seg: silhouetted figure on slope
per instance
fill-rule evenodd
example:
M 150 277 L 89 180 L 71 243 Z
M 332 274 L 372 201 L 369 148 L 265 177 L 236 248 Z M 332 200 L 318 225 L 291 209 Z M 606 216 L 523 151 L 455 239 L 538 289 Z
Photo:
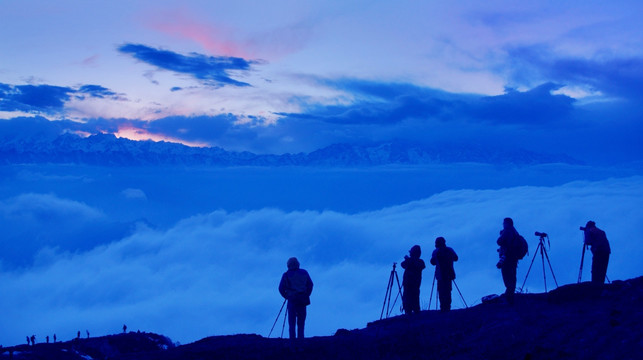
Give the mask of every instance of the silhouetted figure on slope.
M 46 343 L 49 344 L 49 341 L 50 339 L 48 335 L 46 337 Z
M 56 343 L 57 341 L 57 337 L 55 333 L 53 336 L 53 342 Z
M 403 276 L 403 296 L 402 294 L 403 307 L 406 314 L 416 313 L 420 313 L 420 304 L 419 300 L 420 294 L 420 287 L 422 279 L 422 271 L 426 268 L 424 261 L 420 259 L 421 253 L 421 249 L 419 245 L 414 245 L 409 252 L 410 256 L 404 256 L 405 260 L 400 263 L 401 267 L 405 269 Z
M 442 311 L 449 311 L 451 308 L 452 296 L 451 298 L 452 287 L 452 283 L 455 278 L 455 273 L 453 263 L 458 260 L 458 256 L 452 248 L 446 246 L 446 241 L 442 236 L 435 239 L 435 246 L 436 248 L 433 252 L 430 261 L 431 264 L 436 266 L 435 274 L 437 282 L 437 286 L 440 303 L 440 307 Z
M 123 326 L 123 333 L 126 333 L 127 329 L 127 327 L 125 323 Z
M 307 271 L 300 268 L 300 264 L 296 258 L 292 257 L 287 262 L 288 271 L 283 274 L 279 286 L 279 292 L 288 302 L 287 308 L 289 328 L 289 335 L 290 339 L 295 339 L 296 337 L 300 339 L 304 338 L 304 332 L 306 316 L 307 315 L 306 308 L 310 303 L 310 298 L 313 288 L 313 283 Z
M 35 335 L 32 335 L 30 339 L 31 341 L 32 346 L 35 345 L 35 339 L 36 339 Z
M 604 231 L 596 227 L 595 221 L 588 221 L 584 229 L 585 241 L 584 239 L 585 245 L 591 246 L 592 258 L 592 283 L 599 284 L 603 284 L 605 281 L 606 275 L 611 249 L 608 240 Z
M 519 235 L 514 227 L 512 218 L 505 218 L 503 221 L 503 230 L 500 231 L 500 236 L 497 241 L 497 244 L 501 247 L 498 249 L 499 255 L 499 261 L 496 266 L 501 270 L 503 281 L 506 288 L 505 295 L 506 300 L 509 304 L 513 304 L 517 279 L 517 266 L 519 259 L 515 252 L 519 239 L 518 240 Z

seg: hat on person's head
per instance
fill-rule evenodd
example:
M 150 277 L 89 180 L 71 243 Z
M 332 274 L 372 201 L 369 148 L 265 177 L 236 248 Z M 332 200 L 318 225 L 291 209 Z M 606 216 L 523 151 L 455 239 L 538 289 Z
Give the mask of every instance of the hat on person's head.
M 419 245 L 414 245 L 409 251 L 411 257 L 419 258 L 421 255 L 421 249 Z
M 513 226 L 513 222 L 512 218 L 508 217 L 504 219 L 503 222 L 504 223 L 508 224 L 509 225 Z
M 292 257 L 288 259 L 287 264 L 288 269 L 299 269 L 300 265 L 300 264 L 296 257 Z
M 587 222 L 586 227 L 587 228 L 595 227 L 596 226 L 595 222 L 590 220 L 590 221 Z
M 446 246 L 446 242 L 444 237 L 437 237 L 435 241 L 435 246 L 438 247 L 442 247 Z

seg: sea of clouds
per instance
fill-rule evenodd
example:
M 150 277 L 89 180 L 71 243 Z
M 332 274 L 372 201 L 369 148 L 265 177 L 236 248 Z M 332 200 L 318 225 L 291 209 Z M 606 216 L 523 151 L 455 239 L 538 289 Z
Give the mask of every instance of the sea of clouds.
M 186 217 L 166 227 L 154 227 L 145 222 L 137 223 L 116 240 L 87 241 L 91 246 L 42 245 L 29 266 L 4 266 L 0 276 L 0 308 L 5 310 L 0 320 L 0 343 L 6 346 L 25 342 L 25 337 L 34 334 L 39 342 L 55 333 L 60 340 L 68 340 L 87 330 L 93 336 L 119 333 L 125 323 L 129 330 L 151 331 L 169 336 L 172 340 L 185 343 L 214 335 L 253 333 L 267 336 L 283 302 L 276 289 L 289 257 L 296 255 L 315 283 L 307 323 L 307 335 L 331 335 L 339 328 L 359 328 L 380 317 L 389 276 L 394 262 L 400 262 L 413 244 L 420 244 L 427 265 L 421 290 L 421 305 L 427 309 L 434 268 L 428 264 L 435 237 L 444 236 L 461 258 L 456 264 L 457 284 L 469 305 L 478 304 L 482 296 L 504 292 L 500 272 L 494 267 L 497 261 L 496 240 L 504 217 L 512 216 L 518 231 L 529 241 L 531 253 L 518 266 L 518 287 L 522 284 L 538 243 L 533 231 L 548 232 L 547 249 L 558 285 L 577 282 L 581 257 L 582 233 L 578 228 L 591 219 L 606 231 L 613 251 L 608 270 L 610 280 L 633 278 L 642 275 L 643 235 L 643 177 L 636 176 L 593 181 L 576 181 L 554 186 L 518 186 L 487 190 L 446 190 L 422 199 L 372 210 L 351 213 L 332 210 L 287 210 L 271 207 L 249 210 L 213 210 Z M 66 228 L 70 216 L 79 223 L 109 224 L 105 210 L 54 195 L 29 193 L 0 201 L 0 213 L 5 228 L 13 220 L 33 221 L 39 215 Z M 538 254 L 523 291 L 540 292 L 544 290 L 542 262 Z M 133 201 L 147 201 L 144 192 L 126 188 L 122 196 Z M 582 280 L 589 280 L 591 255 L 588 251 Z M 464 307 L 454 288 L 453 303 L 455 308 Z M 547 266 L 547 289 L 556 287 Z M 282 323 L 280 319 L 272 336 L 280 336 Z M 399 300 L 393 314 L 399 314 Z M 398 268 L 400 280 L 404 269 Z

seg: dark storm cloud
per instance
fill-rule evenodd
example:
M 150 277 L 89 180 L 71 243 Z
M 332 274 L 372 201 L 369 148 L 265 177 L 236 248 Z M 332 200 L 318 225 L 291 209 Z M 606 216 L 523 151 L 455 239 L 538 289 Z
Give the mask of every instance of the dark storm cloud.
M 73 96 L 82 101 L 87 96 L 98 98 L 103 98 L 108 97 L 117 100 L 119 95 L 108 89 L 98 85 L 83 85 L 77 88 L 56 86 L 44 84 L 42 85 L 18 85 L 4 84 L 0 83 L 0 110 L 5 111 L 20 111 L 30 113 L 55 114 L 62 112 L 66 103 Z
M 187 74 L 211 86 L 219 87 L 227 85 L 242 86 L 250 86 L 250 84 L 232 79 L 228 71 L 235 70 L 239 70 L 248 71 L 252 65 L 258 63 L 255 61 L 249 61 L 242 58 L 234 57 L 216 56 L 208 56 L 196 53 L 191 53 L 187 56 L 171 51 L 157 49 L 139 44 L 124 44 L 117 49 L 122 53 L 128 54 L 139 60 L 165 70 L 183 74 Z

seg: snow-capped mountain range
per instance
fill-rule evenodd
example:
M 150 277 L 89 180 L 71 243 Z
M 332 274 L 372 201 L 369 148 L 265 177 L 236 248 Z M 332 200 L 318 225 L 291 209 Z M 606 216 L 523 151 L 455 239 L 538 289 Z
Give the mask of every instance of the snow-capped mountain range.
M 0 145 L 0 164 L 49 163 L 72 163 L 98 165 L 133 166 L 145 165 L 232 166 L 372 166 L 394 164 L 427 164 L 467 162 L 522 165 L 548 163 L 580 163 L 569 156 L 541 154 L 521 149 L 508 149 L 494 148 L 472 145 L 428 146 L 390 142 L 371 144 L 335 144 L 309 153 L 283 154 L 257 154 L 250 152 L 242 152 L 228 151 L 219 147 L 191 147 L 171 142 L 137 141 L 117 137 L 111 134 L 100 134 L 84 137 L 73 134 L 64 134 L 52 140 L 25 138 L 3 139 Z

